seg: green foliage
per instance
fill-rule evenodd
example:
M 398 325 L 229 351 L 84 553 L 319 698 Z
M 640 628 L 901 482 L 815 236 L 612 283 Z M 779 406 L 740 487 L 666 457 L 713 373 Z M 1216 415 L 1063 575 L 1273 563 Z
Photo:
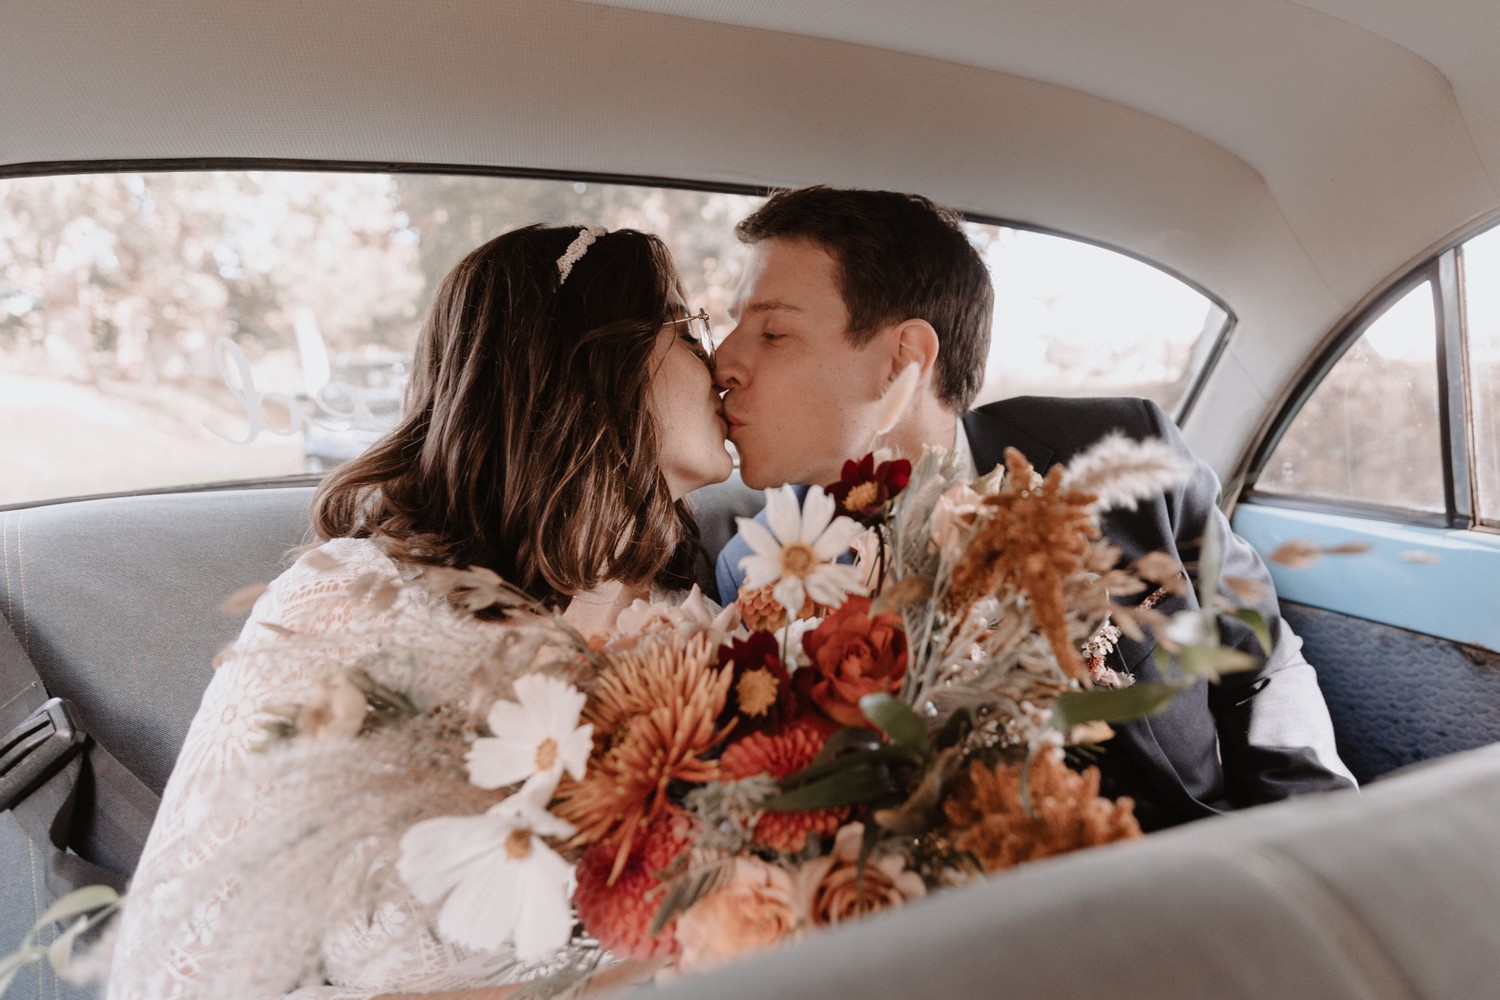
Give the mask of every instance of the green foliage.
M 1097 688 L 1085 691 L 1069 691 L 1059 696 L 1053 705 L 1052 724 L 1065 733 L 1074 726 L 1095 721 L 1110 723 L 1126 722 L 1156 714 L 1164 710 L 1178 694 L 1191 684 L 1183 682 L 1149 683 L 1144 682 L 1123 688 Z

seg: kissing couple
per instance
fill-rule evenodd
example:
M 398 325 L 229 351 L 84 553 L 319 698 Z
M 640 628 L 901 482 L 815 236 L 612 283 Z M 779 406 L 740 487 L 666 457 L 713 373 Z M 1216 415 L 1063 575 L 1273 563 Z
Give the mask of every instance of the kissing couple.
M 442 281 L 420 332 L 401 422 L 379 442 L 326 477 L 313 499 L 312 524 L 319 541 L 261 595 L 240 638 L 221 659 L 165 793 L 136 881 L 151 885 L 208 862 L 246 820 L 205 808 L 262 740 L 263 707 L 312 701 L 318 681 L 309 663 L 265 654 L 285 631 L 319 637 L 345 661 L 376 652 L 394 638 L 426 652 L 420 663 L 394 664 L 382 682 L 398 690 L 415 686 L 400 671 L 421 671 L 426 687 L 468 683 L 472 648 L 413 589 L 387 600 L 328 601 L 368 577 L 430 566 L 487 569 L 588 635 L 604 635 L 635 600 L 685 592 L 710 564 L 721 603 L 736 601 L 752 546 L 736 536 L 719 553 L 704 553 L 694 514 L 717 516 L 725 498 L 709 487 L 731 477 L 733 441 L 743 482 L 754 489 L 835 482 L 844 463 L 882 446 L 914 460 L 926 445 L 949 450 L 969 477 L 993 469 L 1013 447 L 1043 473 L 1114 431 L 1167 441 L 1197 470 L 1188 482 L 1134 509 L 1107 512 L 1101 526 L 1126 562 L 1159 550 L 1194 568 L 1205 532 L 1223 538 L 1223 577 L 1251 582 L 1275 645 L 1261 667 L 1193 688 L 1158 716 L 1120 726 L 1102 763 L 1106 794 L 1132 796 L 1146 830 L 1305 792 L 1353 785 L 1333 748 L 1332 726 L 1300 642 L 1281 621 L 1269 575 L 1254 550 L 1232 533 L 1218 507 L 1219 484 L 1159 406 L 1141 399 L 1014 398 L 972 409 L 988 356 L 994 297 L 987 268 L 953 213 L 918 195 L 817 187 L 776 193 L 736 228 L 749 253 L 728 336 L 715 349 L 662 241 L 639 231 L 534 226 L 501 235 L 470 253 Z M 457 990 L 472 998 L 507 996 L 474 956 L 431 938 L 417 948 L 401 932 L 401 913 L 380 913 L 375 920 L 320 928 L 325 987 L 310 987 L 297 996 L 415 995 Z M 194 997 L 222 950 L 264 945 L 214 937 L 214 900 L 206 900 L 188 936 L 154 932 L 149 895 L 124 908 L 109 996 L 120 999 Z M 1150 636 L 1117 644 L 1111 668 L 1146 681 L 1157 677 Z M 1250 628 L 1228 621 L 1224 644 L 1259 652 Z M 480 615 L 469 626 L 477 639 L 508 626 Z M 254 809 L 275 810 L 274 789 L 256 795 Z M 1163 611 L 1191 605 L 1192 592 L 1167 599 Z M 305 899 L 286 901 L 289 910 L 319 907 Z

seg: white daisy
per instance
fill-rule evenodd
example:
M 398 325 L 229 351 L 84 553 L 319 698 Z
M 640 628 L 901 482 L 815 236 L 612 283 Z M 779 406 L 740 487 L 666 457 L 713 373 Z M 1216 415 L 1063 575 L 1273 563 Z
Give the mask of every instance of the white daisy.
M 835 501 L 818 486 L 810 487 L 800 507 L 793 486 L 765 490 L 768 528 L 750 518 L 737 518 L 738 527 L 753 553 L 740 560 L 740 569 L 746 573 L 745 588 L 756 589 L 774 583 L 773 596 L 794 618 L 800 611 L 808 595 L 823 606 L 838 607 L 849 593 L 863 593 L 857 568 L 833 562 L 847 550 L 863 528 L 853 520 L 844 516 L 834 517 Z
M 486 718 L 494 736 L 477 738 L 466 756 L 471 781 L 482 788 L 498 788 L 524 781 L 522 792 L 546 804 L 565 770 L 576 779 L 582 779 L 592 747 L 592 724 L 577 725 L 586 696 L 564 681 L 541 674 L 527 674 L 514 681 L 516 701 L 496 700 Z
M 549 958 L 569 942 L 573 924 L 569 896 L 573 868 L 541 839 L 545 837 L 569 837 L 576 831 L 573 825 L 552 815 L 525 794 L 513 795 L 481 815 L 442 817 L 416 823 L 401 837 L 397 870 L 418 900 L 431 905 L 446 896 L 438 915 L 438 932 L 445 940 L 478 951 L 493 951 L 512 940 L 518 959 L 529 962 Z

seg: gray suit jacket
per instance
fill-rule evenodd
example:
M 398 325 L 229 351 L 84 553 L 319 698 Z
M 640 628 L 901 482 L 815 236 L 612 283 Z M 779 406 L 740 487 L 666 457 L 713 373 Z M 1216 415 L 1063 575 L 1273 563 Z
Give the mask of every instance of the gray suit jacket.
M 1118 727 L 1099 762 L 1107 794 L 1134 796 L 1143 828 L 1156 829 L 1223 811 L 1309 792 L 1354 787 L 1354 780 L 1336 754 L 1331 723 L 1312 667 L 1300 656 L 1301 641 L 1282 622 L 1269 573 L 1254 549 L 1233 533 L 1218 506 L 1220 484 L 1212 470 L 1192 456 L 1174 423 L 1154 402 L 1134 398 L 1095 398 L 1015 397 L 970 411 L 963 420 L 977 468 L 984 472 L 1000 463 L 1007 446 L 1021 450 L 1039 472 L 1066 461 L 1114 429 L 1135 438 L 1160 437 L 1193 461 L 1197 471 L 1188 483 L 1131 511 L 1107 511 L 1101 524 L 1107 538 L 1122 549 L 1126 564 L 1149 551 L 1163 551 L 1194 568 L 1205 527 L 1213 521 L 1225 542 L 1224 577 L 1255 581 L 1264 593 L 1255 606 L 1266 618 L 1275 641 L 1270 655 L 1259 670 L 1228 675 L 1216 684 L 1201 683 L 1178 697 L 1164 713 Z M 1112 666 L 1145 681 L 1160 679 L 1149 635 L 1143 643 L 1124 638 L 1112 655 Z M 741 578 L 736 564 L 749 549 L 738 536 L 720 552 L 717 568 L 720 596 L 732 601 Z M 1238 621 L 1221 619 L 1222 641 L 1258 655 L 1261 651 L 1250 629 Z M 1167 614 L 1196 604 L 1195 596 L 1165 599 L 1158 607 Z

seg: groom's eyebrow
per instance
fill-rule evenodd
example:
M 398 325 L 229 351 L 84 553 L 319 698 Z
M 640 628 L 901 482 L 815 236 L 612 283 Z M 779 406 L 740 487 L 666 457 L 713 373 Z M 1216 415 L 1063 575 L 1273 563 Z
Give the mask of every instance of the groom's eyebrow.
M 779 300 L 751 302 L 744 306 L 742 312 L 746 314 L 774 312 L 800 313 L 805 312 L 801 307 Z

